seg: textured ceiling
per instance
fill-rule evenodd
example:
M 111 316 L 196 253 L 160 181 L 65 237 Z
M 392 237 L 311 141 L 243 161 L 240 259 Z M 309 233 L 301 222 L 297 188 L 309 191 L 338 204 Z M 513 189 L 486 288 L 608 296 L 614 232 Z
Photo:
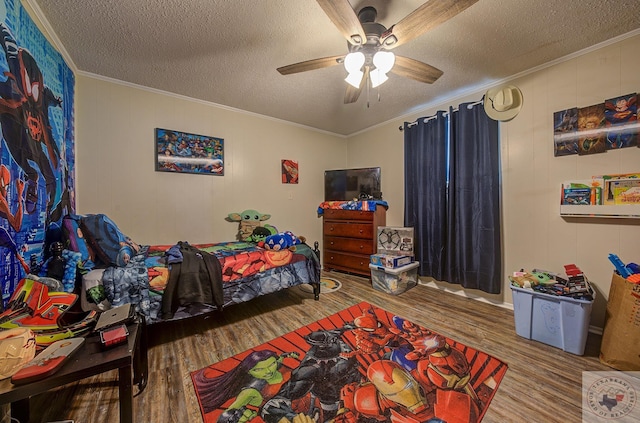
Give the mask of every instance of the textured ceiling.
M 462 93 L 487 86 L 500 80 L 640 28 L 640 1 L 636 0 L 481 0 L 452 19 L 393 51 L 398 54 L 425 62 L 444 71 L 444 75 L 431 86 L 392 74 L 387 82 L 377 89 L 365 90 L 356 103 L 343 105 L 346 72 L 341 65 L 287 76 L 279 75 L 275 68 L 302 61 L 347 53 L 347 43 L 315 0 L 27 0 L 50 25 L 77 70 L 276 118 L 342 135 L 349 135 L 392 119 L 404 116 Z M 378 10 L 377 22 L 389 27 L 421 5 L 425 0 L 350 0 L 355 11 L 370 4 Z

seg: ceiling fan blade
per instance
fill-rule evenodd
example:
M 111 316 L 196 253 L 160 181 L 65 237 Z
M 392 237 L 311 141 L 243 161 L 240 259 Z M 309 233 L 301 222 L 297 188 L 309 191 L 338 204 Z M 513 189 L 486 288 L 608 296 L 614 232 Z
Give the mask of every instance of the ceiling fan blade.
M 364 70 L 364 74 L 361 82 L 359 88 L 354 88 L 351 84 L 347 84 L 347 87 L 345 93 L 344 100 L 344 104 L 355 103 L 358 99 L 361 93 L 363 88 L 368 84 L 369 74 L 369 67 L 365 66 Z
M 381 37 L 381 45 L 388 49 L 392 49 L 417 37 L 452 18 L 477 2 L 479 0 L 430 0 L 425 3 L 412 12 L 395 25 L 388 29 Z
M 286 75 L 319 69 L 333 66 L 341 63 L 345 56 L 346 55 L 337 55 L 339 56 L 334 56 L 310 60 L 289 65 L 278 68 L 277 70 L 281 75 Z
M 442 71 L 432 66 L 413 59 L 401 56 L 396 56 L 395 60 L 395 64 L 391 71 L 395 74 L 422 82 L 430 84 L 436 81 L 443 73 Z
M 345 93 L 344 100 L 344 104 L 347 104 L 354 103 L 357 101 L 362 90 L 362 84 L 360 88 L 356 88 L 349 84 L 347 84 L 347 87 Z
M 366 43 L 366 35 L 357 15 L 350 4 L 348 0 L 317 0 L 318 3 L 333 23 L 351 45 L 360 45 Z

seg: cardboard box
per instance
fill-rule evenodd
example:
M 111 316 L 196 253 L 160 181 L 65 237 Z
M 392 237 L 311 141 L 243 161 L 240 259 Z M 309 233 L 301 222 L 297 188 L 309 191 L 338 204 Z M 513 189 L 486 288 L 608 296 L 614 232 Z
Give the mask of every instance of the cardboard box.
M 556 347 L 577 355 L 583 355 L 587 338 L 593 301 L 553 295 L 538 292 L 528 289 L 511 286 L 512 291 L 516 334 L 525 338 L 532 339 Z
M 413 262 L 413 256 L 407 256 L 405 255 L 401 256 L 381 254 L 370 255 L 370 263 L 375 266 L 390 268 L 395 268 L 399 267 L 404 266 Z
M 405 255 L 414 256 L 414 227 L 386 227 L 378 227 L 377 236 L 377 254 L 398 255 Z
M 640 342 L 640 284 L 632 283 L 614 272 L 609 292 L 606 310 L 606 318 L 603 333 L 599 358 L 601 363 L 622 371 L 640 371 L 640 355 L 638 349 Z
M 400 294 L 417 285 L 418 279 L 417 274 L 418 262 L 413 262 L 413 263 L 397 268 L 393 269 L 377 266 L 370 264 L 372 284 L 373 288 L 384 292 L 396 295 Z

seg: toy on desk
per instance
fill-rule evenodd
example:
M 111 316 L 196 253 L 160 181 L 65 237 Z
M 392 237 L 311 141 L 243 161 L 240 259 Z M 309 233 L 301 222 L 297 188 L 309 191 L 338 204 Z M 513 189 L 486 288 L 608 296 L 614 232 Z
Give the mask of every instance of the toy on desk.
M 39 354 L 11 377 L 12 384 L 24 384 L 39 380 L 49 376 L 57 372 L 69 357 L 82 346 L 85 338 L 73 338 L 69 339 L 56 341 Z

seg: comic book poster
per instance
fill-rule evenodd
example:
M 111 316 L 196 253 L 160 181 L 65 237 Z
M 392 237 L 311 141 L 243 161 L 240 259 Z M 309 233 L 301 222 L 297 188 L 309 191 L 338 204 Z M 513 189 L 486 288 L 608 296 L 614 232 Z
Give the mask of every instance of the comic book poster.
M 2 49 L 0 61 L 0 125 L 2 138 L 0 142 L 0 281 L 3 306 L 7 305 L 9 299 L 19 280 L 29 273 L 36 273 L 42 261 L 46 227 L 58 228 L 63 216 L 75 212 L 74 101 L 74 75 L 60 54 L 49 42 L 17 0 L 0 0 L 0 26 Z
M 603 103 L 578 109 L 578 155 L 586 155 L 606 152 L 605 108 Z
M 607 135 L 607 149 L 614 149 L 638 146 L 637 138 L 638 134 L 637 113 L 637 95 L 634 93 L 610 99 L 605 101 L 605 112 Z
M 298 184 L 299 176 L 299 166 L 297 161 L 282 159 L 281 162 L 281 169 L 282 183 L 289 184 Z
M 554 113 L 554 157 L 578 154 L 578 135 L 577 131 L 578 127 L 578 108 L 572 108 L 560 111 Z
M 155 133 L 156 167 L 156 171 L 167 172 L 212 175 L 224 175 L 224 139 L 215 137 L 195 134 L 180 131 L 156 128 Z

